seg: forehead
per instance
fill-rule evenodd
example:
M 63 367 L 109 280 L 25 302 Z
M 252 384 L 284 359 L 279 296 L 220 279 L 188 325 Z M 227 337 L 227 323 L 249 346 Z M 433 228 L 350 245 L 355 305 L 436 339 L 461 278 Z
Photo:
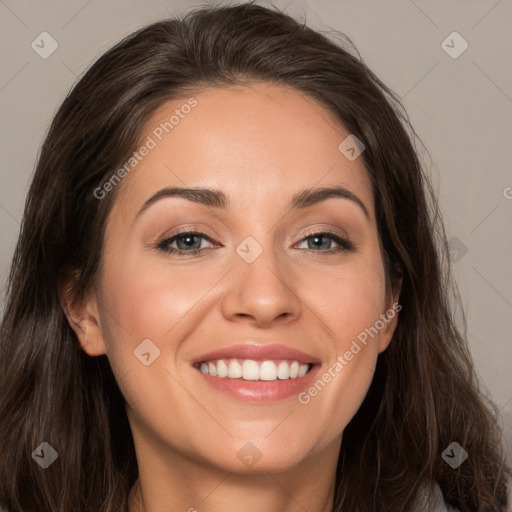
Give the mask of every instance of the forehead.
M 123 210 L 125 215 L 132 215 L 134 205 L 142 205 L 149 196 L 160 188 L 172 186 L 209 187 L 224 190 L 232 203 L 242 207 L 264 202 L 266 198 L 271 205 L 283 203 L 296 192 L 319 186 L 342 185 L 348 188 L 362 199 L 373 217 L 373 201 L 370 179 L 361 157 L 351 162 L 339 149 L 339 145 L 350 134 L 339 121 L 316 101 L 290 87 L 258 83 L 253 85 L 225 88 L 209 88 L 192 95 L 166 102 L 153 114 L 142 130 L 139 145 L 150 148 L 135 164 L 124 180 L 114 208 Z

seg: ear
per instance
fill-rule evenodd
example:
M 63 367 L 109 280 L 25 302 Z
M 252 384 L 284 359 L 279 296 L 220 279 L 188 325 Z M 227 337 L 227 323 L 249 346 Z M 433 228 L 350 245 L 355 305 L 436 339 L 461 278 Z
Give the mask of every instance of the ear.
M 380 353 L 387 349 L 391 341 L 398 322 L 399 311 L 403 308 L 398 302 L 402 285 L 402 278 L 398 278 L 396 285 L 396 291 L 388 301 L 386 310 L 381 318 L 386 318 L 386 324 L 380 333 L 378 347 L 378 352 Z
M 84 351 L 91 356 L 98 356 L 106 353 L 106 348 L 103 337 L 100 320 L 97 294 L 94 288 L 88 293 L 86 298 L 82 301 L 75 300 L 73 292 L 74 286 L 78 279 L 79 271 L 73 269 L 67 268 L 63 272 L 58 285 L 58 291 L 61 304 L 67 318 L 69 324 L 75 333 Z

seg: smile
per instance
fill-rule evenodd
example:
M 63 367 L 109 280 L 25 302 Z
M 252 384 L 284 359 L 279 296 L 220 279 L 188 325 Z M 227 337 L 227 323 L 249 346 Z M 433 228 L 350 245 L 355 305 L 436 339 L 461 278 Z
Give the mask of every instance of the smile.
M 296 379 L 305 376 L 311 369 L 313 365 L 290 360 L 265 360 L 261 361 L 249 359 L 230 359 L 228 360 L 220 359 L 200 362 L 196 366 L 203 374 L 210 375 L 215 377 L 233 379 L 242 379 L 248 381 L 271 381 L 292 379 Z

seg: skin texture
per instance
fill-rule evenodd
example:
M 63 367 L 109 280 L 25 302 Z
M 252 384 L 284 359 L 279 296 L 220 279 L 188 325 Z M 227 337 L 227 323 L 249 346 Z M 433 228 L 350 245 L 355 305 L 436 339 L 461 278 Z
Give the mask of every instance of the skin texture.
M 298 402 L 297 395 L 273 402 L 242 402 L 212 389 L 190 361 L 209 351 L 252 340 L 261 344 L 278 343 L 310 353 L 320 360 L 319 378 L 367 327 L 373 326 L 398 298 L 386 300 L 384 271 L 369 176 L 361 157 L 350 162 L 337 147 L 349 134 L 319 103 L 287 87 L 259 83 L 237 88 L 206 89 L 194 96 L 199 103 L 148 153 L 123 181 L 107 223 L 101 271 L 85 302 L 67 308 L 67 316 L 85 351 L 92 356 L 107 354 L 123 394 L 137 452 L 139 478 L 130 495 L 130 511 L 198 510 L 328 511 L 332 509 L 335 471 L 343 430 L 359 407 L 371 383 L 377 356 L 390 343 L 398 315 L 388 322 L 306 406 Z M 232 203 L 228 210 L 208 207 L 177 197 L 161 199 L 136 216 L 145 201 L 157 191 L 169 186 L 221 188 Z M 299 211 L 286 208 L 290 196 L 306 189 L 338 185 L 349 189 L 364 203 L 370 217 L 352 200 L 332 198 Z M 186 228 L 205 230 L 210 239 L 199 239 L 204 250 L 200 255 L 182 257 L 154 249 L 159 242 Z M 347 237 L 356 246 L 353 251 L 327 252 L 340 246 L 328 237 L 320 248 L 304 238 L 329 229 Z M 186 99 L 170 101 L 158 110 L 142 132 L 142 141 Z M 250 235 L 264 250 L 250 265 L 237 254 L 236 247 Z M 150 339 L 160 350 L 160 356 L 146 367 L 133 354 L 144 339 Z M 243 464 L 236 453 L 250 441 L 262 456 L 253 466 Z

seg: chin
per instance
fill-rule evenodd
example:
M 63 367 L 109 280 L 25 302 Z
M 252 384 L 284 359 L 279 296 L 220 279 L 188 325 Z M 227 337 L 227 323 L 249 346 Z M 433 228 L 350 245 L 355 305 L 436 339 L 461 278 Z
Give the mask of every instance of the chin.
M 224 471 L 241 474 L 285 473 L 299 467 L 311 454 L 311 441 L 306 439 L 302 446 L 294 434 L 287 436 L 288 442 L 278 439 L 271 441 L 265 438 L 250 440 L 233 439 L 231 443 L 223 448 L 222 453 L 212 454 L 210 448 L 206 456 L 209 463 Z

